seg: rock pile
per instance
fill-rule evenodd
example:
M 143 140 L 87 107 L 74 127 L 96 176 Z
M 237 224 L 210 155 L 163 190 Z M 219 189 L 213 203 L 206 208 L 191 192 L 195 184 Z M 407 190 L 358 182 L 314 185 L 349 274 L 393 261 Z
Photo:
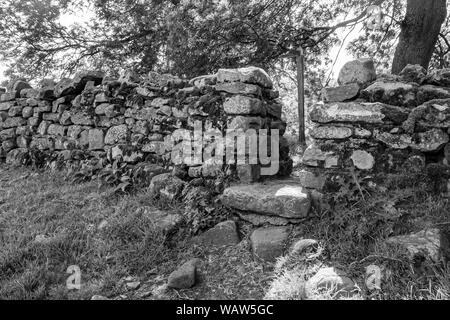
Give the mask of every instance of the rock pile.
M 32 150 L 44 151 L 68 163 L 86 159 L 118 161 L 132 164 L 149 161 L 169 164 L 178 166 L 178 175 L 193 178 L 213 178 L 219 175 L 235 175 L 241 182 L 250 183 L 260 180 L 261 167 L 269 165 L 260 161 L 236 165 L 228 162 L 204 161 L 202 150 L 214 148 L 214 138 L 202 134 L 213 131 L 225 137 L 227 131 L 271 129 L 280 129 L 280 163 L 279 175 L 289 175 L 292 167 L 286 142 L 282 138 L 286 125 L 281 119 L 282 107 L 278 100 L 278 93 L 274 91 L 272 82 L 266 73 L 259 68 L 251 67 L 239 69 L 221 69 L 217 74 L 195 78 L 189 81 L 169 75 L 162 75 L 152 72 L 144 78 L 132 72 L 126 72 L 117 80 L 96 71 L 79 71 L 73 79 L 63 79 L 57 83 L 49 80 L 42 81 L 38 88 L 33 88 L 25 81 L 16 81 L 0 93 L 0 159 L 10 164 L 22 164 Z M 184 161 L 186 147 L 200 151 L 193 161 Z M 174 133 L 183 129 L 193 141 L 191 146 Z M 195 135 L 194 130 L 200 130 L 200 135 Z M 237 147 L 232 151 L 236 153 Z
M 449 164 L 450 134 L 450 70 L 439 70 L 429 74 L 420 66 L 408 65 L 399 76 L 387 75 L 376 76 L 373 62 L 367 59 L 349 62 L 340 73 L 338 87 L 323 89 L 323 101 L 314 105 L 310 113 L 310 117 L 315 126 L 310 133 L 314 141 L 305 152 L 303 158 L 304 171 L 297 173 L 304 187 L 322 190 L 333 184 L 332 180 L 353 169 L 368 177 L 378 173 L 396 172 L 408 166 L 421 170 L 430 162 Z

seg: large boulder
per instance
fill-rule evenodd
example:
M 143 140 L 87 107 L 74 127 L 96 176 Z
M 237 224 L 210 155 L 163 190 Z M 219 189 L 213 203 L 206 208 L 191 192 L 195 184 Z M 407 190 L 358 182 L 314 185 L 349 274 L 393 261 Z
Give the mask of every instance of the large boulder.
M 364 85 L 373 81 L 376 80 L 377 77 L 373 60 L 369 59 L 359 59 L 346 63 L 339 73 L 338 82 L 340 85 L 344 85 L 352 83 L 356 83 L 360 85 Z
M 297 180 L 281 180 L 279 181 L 272 181 L 265 183 L 246 185 L 240 185 L 231 187 L 225 190 L 222 196 L 222 203 L 226 206 L 242 211 L 246 211 L 271 216 L 278 216 L 286 218 L 303 218 L 308 215 L 311 205 L 310 197 L 306 189 L 299 185 Z

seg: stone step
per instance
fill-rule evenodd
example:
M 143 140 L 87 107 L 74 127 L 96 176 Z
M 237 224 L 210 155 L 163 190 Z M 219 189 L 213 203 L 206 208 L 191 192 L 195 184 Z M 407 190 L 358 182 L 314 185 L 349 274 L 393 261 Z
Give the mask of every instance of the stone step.
M 245 212 L 249 212 L 263 216 L 278 217 L 288 220 L 297 220 L 306 218 L 308 216 L 312 202 L 310 192 L 305 188 L 300 185 L 300 181 L 295 179 L 285 179 L 281 180 L 273 180 L 261 183 L 246 185 L 241 185 L 233 186 L 225 190 L 222 196 L 222 202 L 225 206 Z

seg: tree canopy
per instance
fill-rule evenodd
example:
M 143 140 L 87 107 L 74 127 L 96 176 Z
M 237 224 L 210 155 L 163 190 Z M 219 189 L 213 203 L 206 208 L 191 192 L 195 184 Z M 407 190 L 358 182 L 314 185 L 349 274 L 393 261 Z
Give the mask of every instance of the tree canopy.
M 351 43 L 350 50 L 357 56 L 372 56 L 383 68 L 388 68 L 392 62 L 393 52 L 406 6 L 406 0 L 252 0 L 248 1 L 234 0 L 33 0 L 23 1 L 3 0 L 0 9 L 0 57 L 9 62 L 8 75 L 13 78 L 24 77 L 29 80 L 52 76 L 67 76 L 81 68 L 94 68 L 116 73 L 125 68 L 132 68 L 143 74 L 151 70 L 189 77 L 215 72 L 219 67 L 259 66 L 280 74 L 293 69 L 292 52 L 300 46 L 306 49 L 308 80 L 312 86 L 320 87 L 326 80 L 325 71 L 335 57 L 330 57 L 329 50 L 339 42 L 338 33 L 344 34 L 368 23 L 367 8 L 371 5 L 381 5 L 383 10 L 383 21 L 380 30 L 362 27 L 362 35 Z M 433 56 L 432 66 L 447 66 L 450 47 L 447 37 L 450 30 L 447 17 Z M 91 19 L 85 24 L 64 25 L 61 21 L 63 14 L 71 11 L 88 13 Z

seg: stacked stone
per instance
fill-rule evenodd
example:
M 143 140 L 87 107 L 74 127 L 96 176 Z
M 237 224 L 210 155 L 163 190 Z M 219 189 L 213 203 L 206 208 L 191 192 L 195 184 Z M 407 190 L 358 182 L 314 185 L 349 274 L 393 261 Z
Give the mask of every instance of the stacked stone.
M 310 118 L 316 125 L 311 132 L 314 142 L 305 152 L 303 158 L 304 170 L 298 173 L 304 187 L 322 190 L 327 188 L 336 176 L 342 175 L 354 168 L 365 176 L 371 176 L 375 173 L 397 172 L 406 168 L 421 170 L 427 163 L 436 162 L 449 164 L 450 158 L 449 132 L 450 124 L 450 70 L 439 70 L 428 75 L 425 69 L 417 65 L 408 65 L 399 76 L 383 75 L 377 78 L 373 61 L 366 59 L 349 62 L 340 72 L 338 87 L 324 89 L 322 102 L 315 105 L 310 113 Z
M 39 89 L 34 89 L 24 81 L 17 81 L 0 96 L 0 158 L 11 164 L 21 163 L 29 149 L 37 149 L 51 153 L 69 162 L 87 158 L 126 162 L 132 164 L 149 161 L 177 165 L 179 175 L 192 178 L 213 178 L 224 174 L 237 176 L 243 182 L 253 182 L 260 179 L 261 163 L 228 167 L 224 158 L 224 164 L 205 163 L 203 158 L 188 165 L 176 162 L 171 156 L 183 150 L 184 144 L 172 136 L 178 128 L 192 132 L 200 122 L 203 130 L 218 129 L 224 136 L 228 130 L 269 129 L 279 129 L 282 137 L 287 126 L 281 119 L 281 105 L 277 99 L 278 95 L 266 73 L 257 67 L 230 70 L 222 69 L 215 75 L 203 76 L 188 81 L 169 75 L 162 75 L 152 72 L 145 79 L 133 72 L 126 72 L 117 80 L 96 71 L 84 71 L 77 73 L 73 79 L 63 79 L 57 83 L 47 80 L 42 82 Z M 288 175 L 292 167 L 286 141 L 282 138 L 280 142 L 280 175 Z M 203 148 L 208 147 L 210 141 L 201 141 Z

